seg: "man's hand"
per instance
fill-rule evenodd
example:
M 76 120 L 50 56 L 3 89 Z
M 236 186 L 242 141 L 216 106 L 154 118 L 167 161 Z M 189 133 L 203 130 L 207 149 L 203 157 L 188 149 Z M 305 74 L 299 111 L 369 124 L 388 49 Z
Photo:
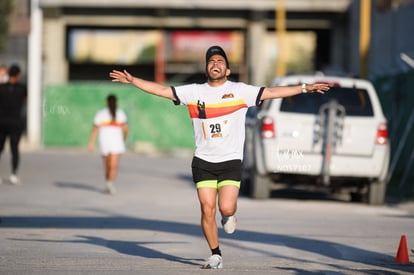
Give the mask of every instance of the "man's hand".
M 126 84 L 131 84 L 133 80 L 133 76 L 125 70 L 123 72 L 115 70 L 113 70 L 113 71 L 109 73 L 109 75 L 112 79 L 112 82 L 118 82 Z
M 306 88 L 307 93 L 317 92 L 323 94 L 330 89 L 329 85 L 326 83 L 316 83 L 312 84 L 306 84 L 305 88 Z

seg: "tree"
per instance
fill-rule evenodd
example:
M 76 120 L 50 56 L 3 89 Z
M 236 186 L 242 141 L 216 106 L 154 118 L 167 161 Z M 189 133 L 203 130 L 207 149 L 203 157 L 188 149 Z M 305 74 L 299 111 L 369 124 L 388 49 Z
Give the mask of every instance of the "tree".
M 4 49 L 4 45 L 8 34 L 9 20 L 9 16 L 12 10 L 13 6 L 12 0 L 1 0 L 0 3 L 0 54 Z

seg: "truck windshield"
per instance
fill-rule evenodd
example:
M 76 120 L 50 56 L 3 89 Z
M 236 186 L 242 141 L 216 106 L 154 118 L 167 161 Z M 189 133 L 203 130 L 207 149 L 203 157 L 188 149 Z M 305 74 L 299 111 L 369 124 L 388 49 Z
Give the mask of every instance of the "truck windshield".
M 283 99 L 281 105 L 281 111 L 284 112 L 307 113 L 317 114 L 321 106 L 322 105 L 329 102 L 330 100 L 334 99 L 345 108 L 347 116 L 373 116 L 373 108 L 367 91 L 363 89 L 338 87 L 333 87 L 325 94 L 314 93 L 310 94 L 301 94 Z

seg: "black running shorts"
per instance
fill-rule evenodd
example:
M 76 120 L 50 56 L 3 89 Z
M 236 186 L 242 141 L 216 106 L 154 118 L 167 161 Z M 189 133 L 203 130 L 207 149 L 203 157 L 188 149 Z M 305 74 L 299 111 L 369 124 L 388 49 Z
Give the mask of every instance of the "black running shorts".
M 197 188 L 206 187 L 215 188 L 217 189 L 223 186 L 228 185 L 232 185 L 236 186 L 240 188 L 240 184 L 242 171 L 242 160 L 231 160 L 217 163 L 213 163 L 205 161 L 195 156 L 192 161 L 192 168 L 193 180 Z

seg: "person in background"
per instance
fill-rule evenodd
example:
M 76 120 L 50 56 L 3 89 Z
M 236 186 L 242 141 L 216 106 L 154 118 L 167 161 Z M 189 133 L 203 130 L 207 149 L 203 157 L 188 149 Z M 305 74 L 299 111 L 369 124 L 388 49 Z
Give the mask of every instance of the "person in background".
M 107 104 L 107 108 L 100 110 L 95 114 L 94 121 L 94 125 L 91 132 L 88 147 L 90 151 L 95 151 L 95 142 L 98 135 L 100 152 L 103 158 L 104 170 L 106 183 L 105 184 L 105 191 L 110 194 L 115 194 L 116 190 L 114 185 L 117 174 L 121 154 L 125 153 L 125 142 L 127 138 L 128 130 L 127 117 L 124 111 L 117 108 L 117 99 L 115 95 L 108 95 L 106 100 Z
M 8 82 L 8 67 L 5 65 L 0 65 L 0 84 L 3 84 Z
M 8 82 L 0 85 L 0 156 L 2 154 L 6 140 L 9 139 L 11 155 L 11 174 L 9 178 L 10 183 L 17 185 L 22 183 L 17 174 L 19 166 L 20 157 L 19 146 L 21 136 L 24 130 L 25 121 L 24 120 L 24 111 L 27 94 L 27 89 L 25 85 L 20 83 L 19 82 L 21 75 L 21 71 L 19 65 L 12 65 L 8 71 Z
M 221 222 L 225 232 L 231 234 L 236 230 L 237 220 L 235 215 L 241 179 L 246 114 L 248 107 L 260 105 L 264 100 L 293 96 L 301 93 L 314 92 L 323 93 L 329 89 L 328 84 L 306 84 L 282 87 L 263 87 L 227 80 L 231 72 L 226 54 L 220 46 L 212 46 L 206 51 L 205 60 L 205 66 L 207 81 L 202 84 L 188 84 L 171 87 L 134 76 L 125 70 L 124 71 L 112 70 L 109 75 L 113 82 L 131 84 L 145 92 L 171 100 L 177 105 L 183 105 L 187 106 L 192 122 L 196 146 L 192 163 L 193 180 L 196 187 L 201 209 L 201 226 L 208 245 L 211 251 L 211 255 L 202 267 L 204 269 L 218 269 L 223 267 L 221 251 L 219 247 L 218 230 L 216 222 L 217 205 L 222 218 Z

